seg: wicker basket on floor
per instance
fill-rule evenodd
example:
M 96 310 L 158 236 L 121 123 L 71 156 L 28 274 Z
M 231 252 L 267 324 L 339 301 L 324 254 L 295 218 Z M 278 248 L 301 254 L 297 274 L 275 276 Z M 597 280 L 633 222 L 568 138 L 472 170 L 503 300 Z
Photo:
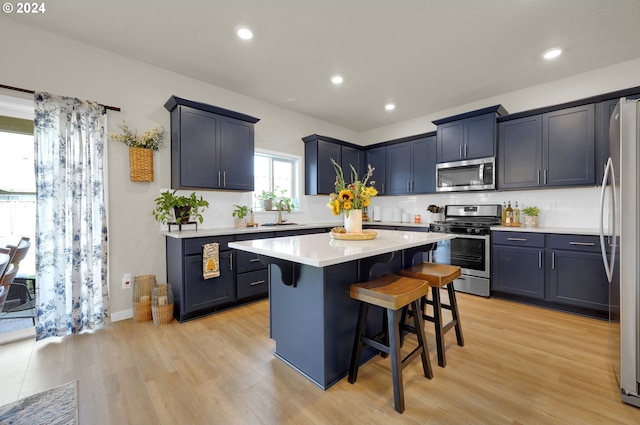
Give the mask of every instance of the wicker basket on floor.
M 140 322 L 152 320 L 152 313 L 151 309 L 152 301 L 152 289 L 156 283 L 156 275 L 142 275 L 140 276 L 135 276 L 133 284 L 133 300 L 134 320 Z
M 154 182 L 153 149 L 133 147 L 129 147 L 130 171 L 130 180 L 134 182 Z
M 153 286 L 152 309 L 152 313 L 154 325 L 169 324 L 173 319 L 173 312 L 174 306 L 172 290 L 170 284 L 161 284 Z

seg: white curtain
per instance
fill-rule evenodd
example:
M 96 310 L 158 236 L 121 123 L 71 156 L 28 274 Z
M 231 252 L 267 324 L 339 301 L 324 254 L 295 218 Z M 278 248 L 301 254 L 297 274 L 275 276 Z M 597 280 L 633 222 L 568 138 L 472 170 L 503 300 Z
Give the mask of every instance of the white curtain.
M 102 106 L 92 102 L 40 92 L 35 92 L 34 136 L 36 179 L 36 292 L 37 307 L 36 339 L 70 334 L 105 323 L 109 316 L 107 265 L 107 233 L 105 165 L 106 115 Z

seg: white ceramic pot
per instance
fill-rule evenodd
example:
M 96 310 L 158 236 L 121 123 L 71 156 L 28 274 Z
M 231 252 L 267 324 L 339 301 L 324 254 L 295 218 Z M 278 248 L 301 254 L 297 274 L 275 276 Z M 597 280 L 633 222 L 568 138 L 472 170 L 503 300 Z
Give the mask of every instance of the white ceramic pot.
M 523 216 L 524 219 L 523 224 L 525 228 L 537 228 L 538 226 L 538 216 L 534 216 L 524 215 Z
M 362 210 L 358 209 L 354 210 L 345 211 L 344 216 L 344 226 L 347 233 L 362 233 Z
M 248 223 L 246 218 L 235 218 L 235 227 L 238 228 L 246 228 Z

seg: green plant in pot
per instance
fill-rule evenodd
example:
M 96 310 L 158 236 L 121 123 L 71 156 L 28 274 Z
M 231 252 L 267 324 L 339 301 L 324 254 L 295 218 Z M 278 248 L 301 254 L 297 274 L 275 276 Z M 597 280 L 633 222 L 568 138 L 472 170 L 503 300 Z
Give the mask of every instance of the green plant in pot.
M 533 206 L 522 209 L 522 212 L 524 220 L 524 228 L 538 228 L 538 217 L 540 213 L 540 209 L 536 206 Z
M 273 210 L 273 202 L 276 198 L 276 196 L 275 192 L 271 191 L 267 191 L 263 190 L 260 195 L 255 196 L 257 199 L 262 201 L 264 210 L 267 211 Z
M 247 222 L 246 216 L 253 211 L 247 206 L 234 205 L 235 209 L 233 210 L 232 215 L 235 219 L 235 227 L 240 228 L 247 227 L 248 222 Z
M 200 212 L 209 206 L 208 201 L 204 200 L 202 196 L 198 198 L 194 192 L 189 196 L 177 195 L 175 190 L 162 192 L 160 196 L 155 199 L 156 208 L 153 211 L 154 218 L 160 223 L 164 224 L 172 221 L 179 224 L 189 222 L 192 217 L 196 218 L 202 224 L 203 218 Z

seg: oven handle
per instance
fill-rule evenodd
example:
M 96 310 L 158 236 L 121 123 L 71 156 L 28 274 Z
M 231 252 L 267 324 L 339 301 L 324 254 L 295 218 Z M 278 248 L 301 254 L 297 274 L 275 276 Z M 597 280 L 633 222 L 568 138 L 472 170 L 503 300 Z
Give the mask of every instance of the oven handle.
M 471 239 L 486 239 L 490 236 L 488 235 L 478 235 L 464 234 L 460 234 L 444 232 L 432 232 L 435 233 L 443 233 L 450 234 L 455 236 L 455 238 L 464 239 L 464 238 Z

